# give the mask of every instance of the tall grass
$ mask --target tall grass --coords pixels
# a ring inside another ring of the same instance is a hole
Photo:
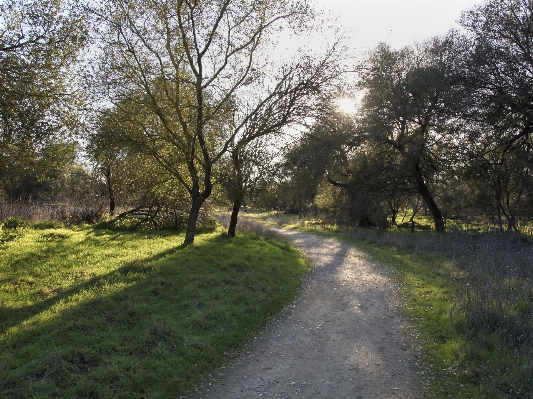
[[[75,224],[80,222],[89,221],[95,222],[97,218],[97,214],[102,212],[93,206],[76,206],[61,204],[47,204],[33,203],[29,202],[0,202],[0,222],[9,218],[18,218],[26,221],[35,223],[40,222],[53,222],[70,223]]]

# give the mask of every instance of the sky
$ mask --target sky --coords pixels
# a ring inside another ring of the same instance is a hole
[[[373,48],[380,42],[385,42],[397,49],[434,36],[444,34],[451,28],[460,28],[456,21],[461,17],[461,12],[481,3],[483,0],[331,0],[315,0],[318,9],[329,10],[332,15],[340,17],[338,21],[344,28],[349,30],[353,39],[354,48],[363,51]]]

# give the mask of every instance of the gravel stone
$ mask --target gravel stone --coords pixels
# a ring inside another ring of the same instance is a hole
[[[211,379],[199,385],[190,397],[198,399],[261,398],[357,399],[386,398],[423,398],[423,382],[416,335],[408,320],[401,312],[399,289],[390,271],[351,245],[320,236],[286,229],[272,228],[278,233],[288,237],[310,260],[314,267],[305,279],[299,296],[282,314],[261,333],[241,355],[213,374]]]

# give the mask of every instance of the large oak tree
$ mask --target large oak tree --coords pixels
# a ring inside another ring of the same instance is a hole
[[[370,53],[360,68],[360,77],[359,88],[365,92],[361,105],[359,125],[357,134],[372,142],[400,155],[397,171],[401,173],[402,180],[407,179],[413,187],[422,197],[434,220],[436,232],[443,233],[445,229],[444,219],[431,188],[430,182],[437,177],[440,170],[450,158],[445,151],[454,140],[456,131],[452,122],[454,97],[457,93],[454,89],[456,79],[454,66],[459,55],[454,44],[454,36],[442,39],[435,39],[418,45],[395,51],[383,43]]]
[[[468,124],[468,136],[465,144],[468,167],[466,172],[482,203],[489,201],[487,209],[496,216],[501,229],[505,218],[508,230],[519,228],[517,223],[520,216],[531,216],[532,200],[531,162],[533,154],[533,3],[529,0],[490,0],[462,14],[461,24],[466,28],[466,37],[469,42],[469,49],[464,54],[464,62],[462,66],[464,96],[463,96],[461,116]]]

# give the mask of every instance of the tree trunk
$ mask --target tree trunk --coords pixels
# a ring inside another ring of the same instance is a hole
[[[241,207],[242,205],[242,198],[240,195],[239,197],[234,199],[232,213],[230,218],[230,222],[227,235],[229,236],[227,237],[235,237],[236,231],[236,227],[238,219],[238,215]]]
[[[240,173],[239,173],[234,186],[233,199],[233,206],[232,213],[230,218],[230,222],[227,235],[230,237],[235,237],[237,221],[238,221],[238,215],[244,200],[245,192],[243,185],[242,177]]]
[[[184,243],[184,245],[189,245],[194,243],[195,234],[198,216],[202,205],[206,197],[200,194],[194,197],[192,201],[191,207],[188,220],[186,233]]]
[[[433,217],[435,226],[437,233],[441,234],[445,233],[445,226],[441,211],[440,210],[431,195],[425,183],[419,163],[415,164],[415,178],[416,182],[417,190],[424,200]]]
[[[108,191],[109,203],[109,212],[111,217],[113,217],[115,212],[116,204],[115,200],[115,196],[113,188],[111,172],[111,167],[107,166],[105,170],[105,175],[106,183]]]
[[[230,237],[235,237],[239,211],[243,203],[245,194],[244,181],[242,170],[242,160],[240,150],[236,150],[232,155],[233,171],[233,185],[232,189],[233,205],[232,213],[230,218],[230,222],[227,235]]]
[[[114,215],[116,206],[114,194],[111,191],[109,198],[109,212],[111,217],[115,216]]]

